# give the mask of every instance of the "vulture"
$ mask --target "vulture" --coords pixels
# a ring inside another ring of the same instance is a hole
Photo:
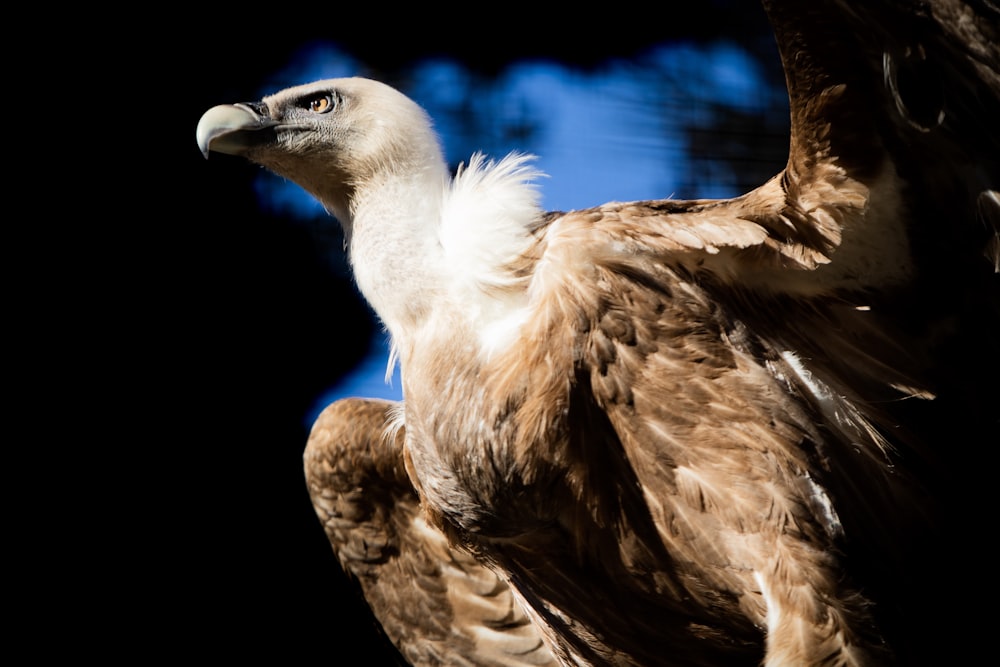
[[[317,419],[304,453],[308,491],[340,563],[356,580],[388,637],[411,665],[897,665],[961,663],[991,646],[982,605],[993,601],[987,464],[998,444],[1000,308],[1000,20],[991,2],[943,0],[937,3],[766,0],[765,5],[784,67],[792,114],[786,167],[755,189],[731,199],[615,202],[565,213],[541,210],[531,155],[473,156],[452,175],[427,112],[397,90],[371,79],[343,78],[299,85],[254,102],[211,107],[196,127],[200,150],[241,156],[302,186],[341,224],[354,280],[390,335],[402,378],[401,403],[353,398],[332,403]]]

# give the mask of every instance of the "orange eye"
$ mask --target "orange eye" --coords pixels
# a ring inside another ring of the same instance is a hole
[[[309,102],[309,109],[315,113],[326,113],[333,109],[334,105],[333,98],[329,95],[324,95],[324,96],[313,99]]]

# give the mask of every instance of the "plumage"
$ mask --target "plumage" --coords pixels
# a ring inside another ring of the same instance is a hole
[[[366,79],[335,79],[288,89],[254,104],[214,107],[198,123],[201,150],[238,154],[302,185],[342,223],[355,280],[389,331],[402,372],[403,404],[356,400],[334,404],[317,420],[305,455],[310,494],[341,563],[358,581],[389,636],[413,664],[855,665],[932,663],[951,653],[960,623],[940,617],[968,602],[959,588],[927,582],[932,567],[956,573],[958,544],[947,543],[952,512],[972,504],[972,494],[955,487],[956,461],[996,434],[998,395],[993,379],[971,381],[953,367],[960,353],[976,352],[987,378],[996,369],[998,132],[980,113],[999,107],[996,25],[979,19],[990,8],[950,1],[925,14],[888,0],[859,9],[838,3],[766,3],[785,67],[793,118],[788,167],[760,187],[732,200],[618,202],[562,214],[539,209],[530,156],[512,155],[495,162],[476,155],[452,179],[425,111],[396,90]],[[931,60],[941,73],[942,97],[915,96],[905,73]],[[949,30],[955,11],[975,37],[959,44]],[[956,445],[948,439],[954,422],[972,436]],[[892,18],[910,17],[907,31],[893,31]]]
[[[380,611],[380,622],[410,664],[436,664],[507,667],[555,665],[554,659],[506,582],[465,552],[450,547],[444,534],[422,516],[419,500],[404,467],[402,430],[382,435],[396,405],[386,401],[347,399],[328,406],[316,420],[304,455],[307,484],[317,512],[344,569],[356,578],[370,604]]]

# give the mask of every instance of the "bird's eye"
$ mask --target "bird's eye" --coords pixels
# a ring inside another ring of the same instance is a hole
[[[335,104],[333,96],[329,94],[326,94],[321,96],[310,99],[308,103],[308,107],[312,112],[320,114],[329,112],[334,108]]]

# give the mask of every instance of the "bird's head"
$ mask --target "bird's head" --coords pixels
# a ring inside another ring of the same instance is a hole
[[[448,173],[439,140],[425,111],[402,93],[385,84],[364,78],[342,78],[321,81],[287,89],[264,98],[258,102],[216,106],[204,113],[197,127],[198,144],[206,158],[213,152],[242,156],[300,185],[314,196],[345,225],[349,224],[364,189],[373,189],[396,176],[413,176],[432,172],[435,177]]]

